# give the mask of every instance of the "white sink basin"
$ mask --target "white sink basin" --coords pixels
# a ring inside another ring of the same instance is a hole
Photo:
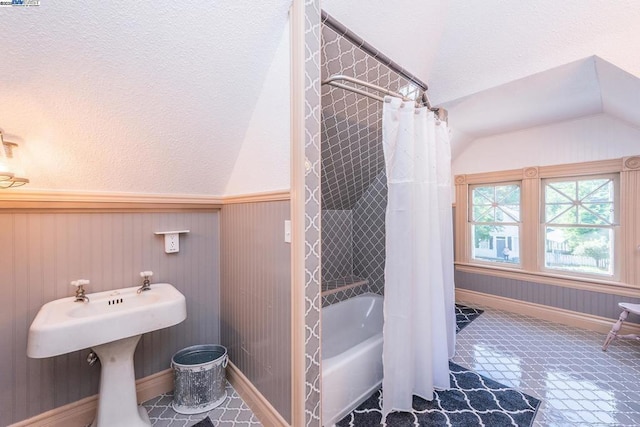
[[[139,286],[89,294],[89,303],[75,302],[75,296],[52,301],[42,306],[29,329],[27,355],[33,358],[41,358],[54,356],[84,349],[175,325],[186,319],[186,304],[184,295],[168,283],[153,283],[150,290],[138,293]]]
[[[89,302],[76,302],[74,297],[64,298],[47,303],[40,309],[29,330],[27,349],[27,356],[34,358],[50,357],[91,347],[101,361],[101,378],[97,412],[92,427],[126,426],[131,427],[150,427],[151,423],[145,409],[137,405],[133,354],[142,334],[175,325],[186,319],[186,303],[184,295],[167,283],[153,283],[149,290],[138,293],[139,286],[89,294]],[[145,280],[153,273],[149,272]]]

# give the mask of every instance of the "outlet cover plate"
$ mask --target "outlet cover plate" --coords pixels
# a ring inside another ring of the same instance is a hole
[[[165,245],[165,252],[168,253],[175,253],[179,252],[179,235],[178,233],[175,233],[171,234],[166,234],[164,235]]]
[[[160,235],[164,235],[165,253],[175,253],[179,252],[179,233],[189,233],[189,230],[180,230],[178,231],[172,231],[156,232],[153,234]]]

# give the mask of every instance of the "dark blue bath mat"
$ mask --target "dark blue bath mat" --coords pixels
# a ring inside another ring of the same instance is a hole
[[[206,417],[206,418],[193,425],[192,427],[214,427],[214,425],[212,421],[211,421],[209,417]]]
[[[507,426],[530,427],[540,404],[540,400],[475,373],[450,362],[450,374],[451,390],[436,391],[434,400],[429,401],[413,396],[413,412],[393,412],[388,415],[385,424],[381,424],[382,414],[381,410],[382,396],[381,390],[377,391],[351,413],[337,423],[337,427],[420,426],[448,426],[461,427],[484,426],[498,427]]]
[[[473,308],[458,304],[455,305],[456,319],[456,332],[459,332],[484,312],[484,310],[478,309]]]

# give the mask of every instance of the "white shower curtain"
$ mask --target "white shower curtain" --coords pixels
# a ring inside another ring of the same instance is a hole
[[[393,410],[411,411],[413,394],[432,401],[434,388],[445,389],[450,387],[448,360],[455,352],[455,311],[454,307],[452,215],[451,210],[450,145],[447,125],[438,121],[433,113],[426,108],[416,109],[413,102],[404,102],[398,98],[386,97],[383,109],[383,141],[388,187],[388,203],[386,213],[386,258],[385,275],[383,367],[383,417]]]

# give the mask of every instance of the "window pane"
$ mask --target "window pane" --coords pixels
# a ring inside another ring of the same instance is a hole
[[[611,225],[614,221],[614,212],[612,203],[585,203],[580,208],[580,224],[606,225]]]
[[[574,218],[571,218],[572,212],[571,214],[572,209],[575,213],[575,208],[573,204],[547,204],[545,210],[545,222],[550,223],[563,223],[560,219],[561,215],[564,220],[569,222],[563,222],[571,224],[575,223],[575,214],[573,214]]]
[[[578,224],[578,218],[577,214],[578,210],[576,206],[571,205],[567,206],[565,205],[561,205],[562,208],[556,216],[552,219],[547,220],[548,223],[553,224]]]
[[[545,199],[546,203],[567,203],[572,201],[573,197],[564,193],[558,189],[554,187],[554,184],[548,184],[546,190]]]
[[[597,188],[582,198],[582,202],[612,202],[614,197],[614,189],[613,180],[608,179],[606,180],[593,180],[599,182],[600,184]]]
[[[473,259],[484,261],[515,264],[519,264],[520,260],[519,247],[519,226],[497,225],[472,225],[472,239],[473,243],[472,254]]]
[[[473,189],[472,196],[472,201],[474,205],[492,205],[495,199],[494,194],[494,186],[488,187],[477,187]]]
[[[593,179],[587,180],[578,181],[578,196],[579,200],[583,200],[590,197],[596,197],[596,202],[599,197],[607,201],[611,200],[609,197],[610,190],[608,185],[612,181],[609,179]]]
[[[613,231],[609,228],[565,227],[547,227],[545,229],[545,266],[549,268],[588,274],[613,275]]]
[[[507,222],[519,222],[520,220],[519,211],[520,205],[501,205],[498,209],[500,216],[496,221]]]
[[[553,190],[550,194],[555,194],[560,200],[557,202],[565,203],[568,201],[572,201],[576,199],[576,183],[572,181],[567,182],[553,182],[546,185]]]
[[[502,185],[474,187],[471,194],[472,204],[472,222],[486,223],[492,222],[516,223],[520,221],[520,187],[515,184],[510,184],[506,185]]]
[[[545,186],[545,222],[549,224],[564,225],[574,224],[601,225],[613,225],[615,220],[614,209],[614,180],[609,178],[599,178],[597,179],[584,179],[572,181],[547,182]]]
[[[520,189],[518,185],[512,184],[513,185],[496,186],[496,202],[500,204],[520,204]]]
[[[473,206],[473,222],[494,222],[495,218],[495,208],[488,206]]]

